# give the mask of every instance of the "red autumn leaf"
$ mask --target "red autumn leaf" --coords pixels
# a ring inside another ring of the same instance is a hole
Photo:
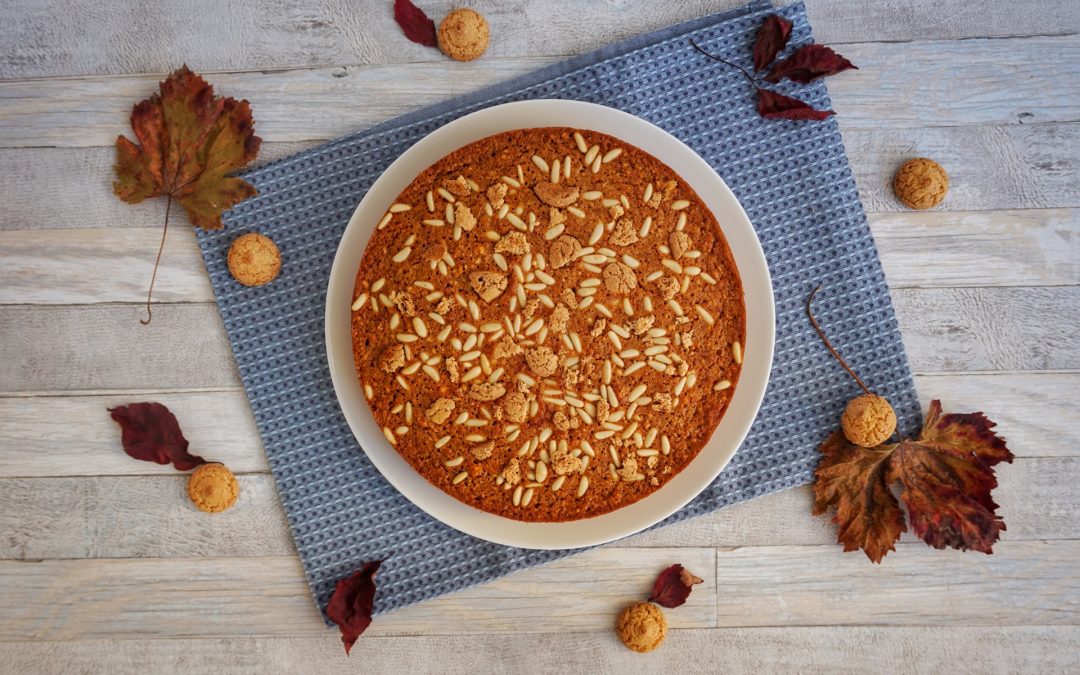
[[[358,638],[371,624],[376,587],[374,579],[382,561],[365,562],[356,572],[336,582],[335,590],[329,601],[326,610],[327,616],[339,627],[347,656]]]
[[[112,417],[122,428],[122,447],[128,455],[136,459],[164,464],[172,463],[177,470],[186,471],[205,463],[205,459],[187,453],[189,443],[184,437],[174,415],[163,404],[148,402],[108,409]]]
[[[395,0],[394,7],[394,18],[408,39],[414,42],[431,47],[437,47],[437,36],[434,22],[418,7],[410,0]]]
[[[996,425],[980,413],[961,415],[942,415],[940,402],[934,400],[931,405],[919,440],[903,440],[890,459],[890,474],[902,484],[901,498],[907,508],[913,532],[931,546],[938,549],[948,547],[992,553],[992,545],[1006,528],[1004,521],[996,513],[997,506],[990,493],[998,485],[992,466],[1002,461],[1011,463],[1013,456],[1002,439],[991,430]]]
[[[814,120],[821,121],[834,114],[832,110],[816,110],[803,101],[761,88],[757,88],[758,100],[757,108],[760,116],[769,119],[808,120]]]
[[[692,589],[692,586],[702,582],[704,580],[695,576],[679,564],[675,564],[662,571],[655,581],[653,592],[648,600],[667,608],[674,608],[684,604]]]
[[[833,75],[848,69],[858,69],[850,61],[826,46],[817,44],[810,44],[802,46],[793,54],[775,65],[765,79],[771,83],[777,83],[785,77],[801,84],[806,84],[821,77]]]
[[[765,18],[757,34],[753,49],[753,58],[755,71],[760,71],[770,64],[783,49],[786,45],[790,37],[793,23],[778,15],[772,14]]]
[[[995,425],[980,413],[942,415],[940,401],[932,401],[920,438],[865,449],[849,442],[841,430],[833,433],[820,448],[823,456],[816,470],[814,514],[819,515],[834,506],[836,511],[833,521],[839,525],[838,540],[846,551],[862,549],[872,562],[880,562],[906,528],[902,512],[890,488],[898,481],[914,533],[935,548],[950,547],[989,553],[1005,526],[990,495],[997,483],[993,467],[1001,461],[1012,462],[1013,456],[1002,439],[992,431]]]

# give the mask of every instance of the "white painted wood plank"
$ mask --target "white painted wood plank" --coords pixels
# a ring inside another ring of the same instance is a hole
[[[1018,209],[1007,214],[983,216],[992,232],[1007,226],[1013,213],[1025,227],[1037,218],[1043,227],[1062,224],[1076,232],[1075,214],[1069,209],[1041,215],[1020,210],[1080,206],[1080,190],[1065,177],[1080,170],[1080,132],[1063,130],[1055,125],[1026,126],[1017,129],[969,129],[897,130],[883,134],[845,133],[846,145],[864,202],[871,213],[898,212],[896,226],[928,227],[957,220],[957,228],[964,228],[979,216],[955,212]],[[112,148],[0,148],[0,166],[5,170],[5,180],[0,183],[0,202],[6,206],[0,214],[0,231],[26,229],[118,228],[159,228],[164,218],[164,201],[159,199],[132,206],[112,196]],[[946,201],[934,211],[915,213],[905,208],[892,196],[891,178],[900,162],[915,154],[929,154],[945,165],[952,176],[951,191]],[[259,160],[272,161],[311,146],[314,142],[264,143]],[[175,222],[180,230],[189,226],[181,213]],[[970,147],[978,148],[980,161],[971,161]],[[941,210],[953,213],[938,220]]]
[[[0,479],[0,549],[0,559],[23,560],[85,558],[248,557],[288,556],[295,553],[271,478],[264,474],[239,477],[241,489],[238,504],[225,513],[210,515],[196,511],[185,494],[186,476],[27,478]],[[619,542],[617,546],[674,547],[825,545],[836,544],[836,530],[829,518],[811,516],[812,493],[808,486],[763,497],[669,527],[652,531]],[[1002,538],[1006,542],[1080,538],[1080,457],[1076,458],[1019,459],[998,469],[999,485],[994,494],[1009,529]],[[919,542],[911,533],[904,535],[904,542]]]
[[[1076,625],[1080,581],[1074,569],[1080,541],[1002,542],[994,555],[934,550],[920,544],[903,544],[878,567],[859,555],[845,554],[836,546],[741,547],[734,550],[602,548],[518,573],[490,583],[377,617],[371,635],[556,632],[608,629],[620,606],[647,595],[656,573],[670,563],[681,562],[694,572],[708,565],[715,555],[719,594],[709,571],[697,572],[707,581],[695,589],[686,605],[667,614],[673,627],[726,626],[909,625]],[[0,641],[118,638],[283,635],[323,635],[297,559],[278,558],[57,560],[0,563],[0,587],[6,600],[0,607]]]
[[[1080,36],[847,45],[843,52],[861,67],[830,80],[829,87],[844,130],[1080,121],[1080,73],[1069,65],[1080,60]],[[353,68],[332,67],[266,72],[217,73],[211,79],[220,93],[251,100],[259,135],[274,142],[330,139],[405,112],[520,75],[555,61],[555,56],[484,60],[483,67],[448,61]],[[52,146],[56,147],[111,146],[118,134],[130,134],[128,117],[133,104],[156,90],[160,74],[120,78],[98,77],[0,82],[0,147]],[[729,76],[724,66],[702,60],[702,67]]]
[[[223,462],[237,473],[267,472],[268,468],[263,449],[245,393],[240,389],[208,392],[128,392],[105,395],[18,397],[0,399],[0,477],[35,476],[130,475],[176,475],[172,467],[132,459],[121,451],[120,428],[110,417],[108,408],[140,401],[157,401],[167,406],[176,416],[193,453],[209,460]]]
[[[239,475],[240,495],[233,508],[220,514],[207,514],[197,510],[186,495],[187,475],[168,476],[150,476],[0,479],[0,503],[11,510],[0,509],[0,530],[6,534],[0,545],[0,559],[33,560],[47,558],[115,558],[256,557],[297,555],[270,475]]]
[[[164,220],[166,202],[162,199],[149,200],[138,205],[127,205],[112,193],[114,151],[112,147],[88,148],[16,148],[0,149],[0,163],[6,179],[0,182],[0,203],[5,204],[0,216],[0,231],[10,230],[54,228],[66,229],[83,228],[160,227]],[[315,141],[291,143],[262,143],[258,163],[268,163],[316,145]],[[181,210],[175,214],[178,229],[190,227]]]
[[[257,672],[396,673],[400,672],[470,674],[480,672],[701,673],[758,673],[855,674],[901,670],[906,673],[934,675],[944,672],[968,675],[1010,672],[1074,672],[1080,668],[1080,628],[1067,626],[970,627],[966,626],[906,627],[840,627],[672,629],[660,649],[640,655],[622,647],[612,629],[544,634],[508,635],[361,637],[349,659],[342,654],[340,640],[329,631],[324,636],[303,638],[243,638],[91,640],[0,643],[0,660],[20,674],[51,673],[62,667],[76,672],[143,675],[150,663],[158,673],[210,672],[221,675]]]
[[[0,478],[26,477],[174,475],[173,468],[134,460],[119,451],[120,430],[106,412],[106,408],[146,399],[166,404],[177,416],[193,452],[227,464],[238,473],[267,472],[267,464],[244,391],[236,389],[208,392],[177,392],[143,391],[94,395],[64,395],[0,397]],[[940,397],[946,410],[961,412],[984,411],[999,424],[998,429],[1018,457],[1080,457],[1080,411],[1074,403],[1080,390],[1080,373],[1015,372],[996,374],[955,374],[915,376],[924,409],[931,398]]]
[[[878,214],[870,220],[891,288],[1074,285],[1080,282],[1080,209],[1041,209],[995,212]],[[88,304],[122,302],[137,303],[145,299],[162,230],[158,228],[92,228],[0,231],[0,304]],[[192,228],[182,221],[170,228],[154,294],[158,302],[214,302],[214,296]]]
[[[862,553],[843,554],[838,547],[805,547],[741,548],[717,552],[717,578],[722,589],[718,596],[717,610],[719,626],[844,625],[940,625],[1075,624],[1080,622],[1080,577],[1076,570],[1076,557],[1080,552],[1080,542],[1072,541],[998,543],[994,555],[933,550],[921,543],[901,544],[879,565],[871,564]]]
[[[145,301],[163,231],[160,227],[154,228],[63,229],[0,231],[0,304],[40,304],[53,302],[59,304],[85,304]],[[214,302],[214,295],[193,230],[182,217],[169,228],[154,289],[154,299],[161,302]]]
[[[1080,209],[1033,209],[972,212],[901,212],[889,214],[870,214],[869,220],[890,288],[920,287],[1011,286],[1073,285],[1080,283]]]
[[[949,175],[949,193],[935,211],[973,211],[1069,207],[1080,204],[1080,183],[1074,179],[1080,169],[1080,125],[1064,124],[902,129],[884,132],[850,129],[842,117],[840,123],[845,146],[864,207],[869,212],[891,212],[905,209],[893,193],[892,182],[896,171],[903,161],[912,157],[929,157],[941,163]]]
[[[155,6],[153,11],[128,12],[102,5],[97,12],[56,1],[34,2],[23,0],[7,7],[7,18],[0,30],[0,44],[8,45],[0,57],[0,78],[162,72],[184,62],[203,70],[264,70],[318,65],[390,63],[405,61],[438,61],[440,54],[406,41],[392,20],[389,4],[372,2],[341,4],[325,0],[297,6],[281,0],[261,0],[256,3],[200,3],[188,0]],[[807,9],[818,40],[831,43],[1072,33],[1080,31],[1080,16],[1069,0],[1036,0],[1025,3],[1006,3],[986,12],[961,0],[915,0],[852,4],[838,0],[811,0]],[[637,0],[615,3],[602,0],[582,0],[571,6],[546,2],[477,0],[469,4],[485,14],[492,28],[492,43],[486,58],[528,55],[556,55],[581,53],[633,35],[743,4],[743,0],[691,0],[660,4]],[[453,5],[444,0],[423,5],[437,23]]]
[[[325,636],[328,631],[319,617],[296,557],[271,558],[103,560],[50,560],[39,562],[0,562],[0,641],[94,639],[98,638],[293,635]],[[648,597],[657,572],[677,561],[706,580],[695,587],[686,604],[667,615],[672,628],[698,628],[715,626],[716,588],[713,575],[716,554],[712,548],[636,549],[603,548],[503,577],[499,580],[378,616],[367,634],[376,635],[411,633],[449,634],[554,632],[607,628],[624,604]]]
[[[1080,332],[1080,286],[1042,288],[901,289],[891,294],[913,370],[935,372],[1015,370],[1051,370],[1080,368]],[[834,341],[840,340],[840,336],[832,335]]]
[[[100,306],[78,306],[51,309],[41,314],[38,307],[0,307],[0,392],[123,389],[153,389],[238,387],[239,375],[215,304],[175,304],[155,306],[152,323],[144,326],[139,323],[145,316],[145,307],[138,305]]]
[[[69,306],[0,306],[0,392],[208,388],[239,386],[238,374],[215,304],[169,304],[156,306],[153,322],[147,327],[139,324],[145,309],[137,305]],[[899,289],[892,294],[912,367],[920,372],[1080,369],[1080,336],[1074,328],[1080,324],[1080,286],[1033,288]],[[831,337],[842,346],[845,335],[837,334]]]

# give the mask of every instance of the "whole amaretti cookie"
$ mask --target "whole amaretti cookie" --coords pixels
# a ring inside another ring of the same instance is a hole
[[[273,281],[279,274],[281,267],[281,257],[278,248],[271,239],[263,235],[251,232],[243,235],[234,240],[229,249],[227,263],[231,274],[238,282],[246,286],[261,286]]]
[[[489,27],[483,16],[471,9],[465,8],[452,11],[442,20],[437,35],[439,49],[452,58],[459,61],[468,61],[478,58],[486,51],[489,41]]]
[[[226,510],[232,506],[238,498],[239,486],[234,474],[221,463],[208,463],[200,466],[191,474],[187,487],[189,497],[198,509],[205,512],[214,513]]]
[[[666,619],[661,608],[653,603],[645,602],[639,602],[627,606],[621,613],[618,618],[616,629],[620,639],[631,650],[642,653],[654,650],[662,643],[666,636],[667,626]]]
[[[921,210],[931,208],[941,203],[947,192],[949,183],[947,174],[943,167],[935,161],[925,158],[913,158],[905,162],[896,173],[894,180],[894,193],[909,208]]]
[[[893,409],[886,399],[875,394],[863,394],[851,400],[846,407],[842,415],[841,422],[846,437],[853,443],[862,447],[874,447],[888,440],[896,429],[897,419]]]

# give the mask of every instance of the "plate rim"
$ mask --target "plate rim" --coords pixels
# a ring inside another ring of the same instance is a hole
[[[382,476],[413,505],[446,525],[471,536],[502,545],[541,550],[570,549],[598,545],[640,532],[676,513],[710,486],[741,446],[760,409],[768,383],[775,348],[775,307],[771,277],[763,250],[749,217],[721,176],[691,148],[670,133],[648,121],[616,109],[592,103],[559,99],[537,99],[500,104],[469,113],[430,132],[397,157],[377,178],[359,202],[339,240],[329,276],[324,311],[324,335],[327,360],[337,404],[359,446]],[[565,122],[567,118],[597,121],[595,132],[608,134],[653,155],[669,166],[674,163],[660,154],[676,153],[676,162],[689,165],[675,172],[695,190],[717,218],[738,266],[747,310],[746,341],[749,347],[752,324],[755,337],[753,349],[745,349],[739,384],[720,424],[695,458],[665,485],[639,501],[607,513],[583,519],[553,523],[522,522],[490,513],[462,503],[426,480],[385,440],[368,407],[355,371],[351,335],[351,306],[357,268],[378,219],[415,176],[450,152],[488,136],[519,128],[568,127],[590,130],[589,125]],[[713,459],[705,473],[691,470],[703,457]],[[543,124],[518,124],[519,119],[542,118]],[[724,445],[722,456],[711,457],[720,451],[709,447],[715,442]],[[364,225],[364,214],[370,210],[376,216]],[[646,145],[666,145],[659,154]],[[722,204],[726,222],[717,213],[716,204]],[[691,489],[675,496],[675,485]],[[479,136],[467,132],[475,127],[485,131]],[[752,275],[753,293],[748,292],[748,273]],[[717,440],[717,432],[723,429],[727,437]],[[741,417],[731,416],[737,404]],[[703,187],[701,179],[716,183]],[[349,248],[360,240],[358,251]],[[664,493],[663,502],[653,498]],[[451,144],[449,151],[437,149]],[[756,303],[751,311],[751,294]],[[407,169],[419,163],[419,170]]]

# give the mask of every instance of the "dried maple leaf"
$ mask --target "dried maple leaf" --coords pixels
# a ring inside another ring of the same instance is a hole
[[[880,562],[907,528],[901,508],[892,488],[897,483],[914,533],[935,549],[948,547],[992,553],[992,546],[1007,527],[996,513],[997,505],[990,496],[997,483],[993,467],[1003,461],[1011,463],[1013,457],[1004,440],[993,432],[995,425],[981,413],[942,415],[940,401],[932,400],[920,437],[866,448],[850,440],[843,429],[834,432],[821,446],[822,458],[815,472],[813,515],[820,515],[835,507],[833,522],[839,526],[838,540],[847,552],[861,548],[872,562]],[[805,305],[809,321],[828,350],[867,395],[877,398],[831,343],[812,312],[812,302],[820,286],[811,292]],[[895,423],[895,415],[887,401],[881,400]],[[864,434],[857,433],[853,440],[864,442]],[[869,410],[873,417],[881,411]]]
[[[793,54],[774,66],[765,79],[771,83],[777,83],[785,77],[801,84],[806,84],[818,78],[836,74],[849,69],[858,69],[850,61],[826,46],[817,44],[809,44],[801,47]]]
[[[112,418],[121,426],[123,450],[130,456],[136,459],[164,464],[172,463],[175,468],[181,471],[186,471],[205,463],[205,459],[188,453],[188,442],[184,437],[174,415],[161,403],[143,402],[109,409]]]
[[[817,110],[801,100],[790,97],[762,88],[757,88],[758,101],[757,109],[760,116],[769,119],[810,120],[822,121],[835,113],[831,110]]]
[[[409,0],[394,0],[394,18],[408,39],[414,42],[431,47],[437,47],[437,36],[435,24],[422,10]]]
[[[658,576],[654,584],[654,589],[649,601],[667,608],[674,608],[684,604],[692,589],[692,586],[704,582],[701,578],[695,576],[679,564],[674,564],[662,571]]]
[[[832,506],[837,510],[832,520],[838,525],[838,542],[844,545],[844,552],[862,549],[870,560],[878,563],[889,551],[894,550],[894,543],[907,528],[898,502],[890,488],[891,481],[888,476],[889,460],[896,445],[887,445],[869,449],[852,444],[839,429],[831,435],[820,448],[822,458],[815,472],[813,515],[822,515]]]
[[[248,101],[216,96],[211,85],[184,66],[160,83],[160,92],[134,105],[130,120],[138,145],[122,135],[117,138],[114,191],[123,201],[134,204],[155,196],[168,197],[165,220],[166,232],[171,205],[174,200],[184,207],[192,224],[205,229],[222,228],[222,212],[256,193],[256,189],[245,180],[228,175],[255,160],[262,139],[254,135],[254,125]],[[150,314],[150,297],[165,240],[164,231],[147,298],[148,318]]]
[[[931,546],[938,549],[948,547],[992,553],[992,545],[1006,528],[1004,521],[996,514],[997,504],[991,499],[991,492],[998,484],[992,467],[1003,461],[1011,463],[1014,458],[1003,440],[992,431],[995,424],[980,413],[942,415],[940,401],[935,400],[931,403],[919,440],[901,440],[889,460],[890,478],[895,478],[903,487],[900,497],[907,509],[913,532]]]
[[[356,572],[336,582],[335,590],[326,608],[326,614],[339,627],[347,656],[354,643],[370,624],[376,590],[375,575],[383,561],[365,562]]]
[[[777,15],[773,14],[765,18],[757,34],[752,51],[755,71],[760,71],[770,64],[783,49],[790,38],[793,23]]]

